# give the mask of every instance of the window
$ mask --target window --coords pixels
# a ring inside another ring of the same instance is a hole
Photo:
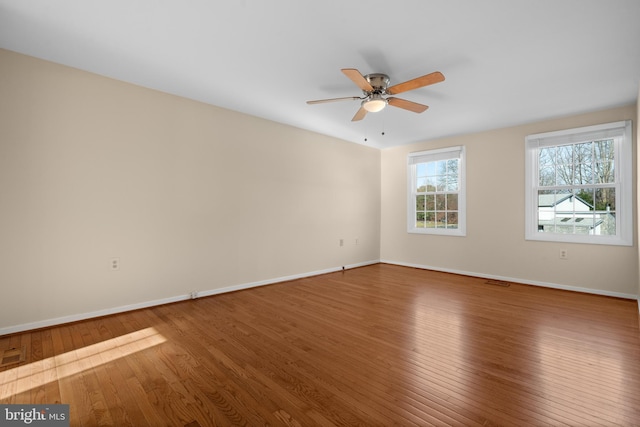
[[[632,200],[632,145],[631,120],[613,123],[526,136],[526,233],[526,239],[531,240],[622,245],[633,245]]]
[[[408,156],[408,233],[436,234],[465,236],[465,199],[464,146],[411,153]]]

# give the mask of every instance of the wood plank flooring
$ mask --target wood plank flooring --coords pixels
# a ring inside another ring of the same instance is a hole
[[[71,426],[263,426],[425,426],[429,425],[490,426],[640,426],[640,334],[636,301],[512,284],[497,283],[481,279],[383,264],[136,311],[0,338],[0,349],[25,347],[26,361],[0,368],[0,403],[70,403]]]

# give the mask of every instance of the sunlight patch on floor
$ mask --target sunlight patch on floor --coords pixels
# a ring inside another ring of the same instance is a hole
[[[65,378],[87,370],[166,342],[166,338],[153,327],[144,329],[48,358],[13,368],[0,373],[0,399],[5,399],[14,395],[42,386],[47,383]]]

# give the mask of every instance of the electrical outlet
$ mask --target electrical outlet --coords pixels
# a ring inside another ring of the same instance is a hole
[[[109,259],[109,269],[112,271],[116,271],[120,269],[120,258],[116,257],[114,257]]]
[[[565,249],[561,249],[559,253],[559,258],[563,260],[569,259],[568,258],[568,251]]]

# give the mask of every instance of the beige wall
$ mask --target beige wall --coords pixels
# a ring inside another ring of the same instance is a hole
[[[638,242],[632,247],[598,246],[524,241],[524,137],[528,134],[626,119],[640,119],[635,106],[434,141],[380,151],[113,80],[0,49],[0,335],[12,331],[153,302],[186,297],[191,291],[209,292],[382,260],[458,272],[629,295],[640,294]],[[468,208],[467,237],[415,236],[406,232],[406,156],[408,152],[457,145],[467,146]],[[111,257],[120,257],[121,270],[108,271]],[[569,250],[569,260],[558,259],[560,248]],[[500,230],[491,225],[500,220]]]
[[[383,150],[382,159],[381,259],[385,261],[433,268],[437,269],[560,287],[584,289],[633,297],[638,294],[638,259],[637,238],[633,247],[571,244],[525,241],[524,236],[524,137],[529,134],[637,118],[636,105],[594,113],[421,143]],[[407,234],[406,229],[406,212],[407,154],[411,152],[458,145],[466,146],[467,174],[467,237],[460,237]],[[559,260],[559,249],[568,249],[569,260]],[[638,126],[634,122],[634,134]]]
[[[20,325],[36,325],[49,320],[186,295],[193,291],[208,291],[379,260],[380,188],[380,151],[113,80],[0,49],[0,287],[0,334]],[[108,271],[109,258],[120,257],[120,271]]]

